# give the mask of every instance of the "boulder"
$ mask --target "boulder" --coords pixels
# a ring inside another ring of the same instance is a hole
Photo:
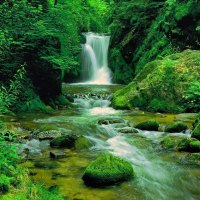
[[[190,152],[195,152],[193,153],[200,152],[200,141],[191,141],[189,145],[190,149],[189,148]]]
[[[124,127],[122,128],[117,128],[116,130],[121,133],[128,134],[138,133],[139,131],[136,129],[132,127]]]
[[[57,163],[55,162],[37,162],[33,165],[37,168],[46,169],[55,169],[59,167],[61,166]]]
[[[136,125],[135,128],[143,130],[154,131],[158,131],[159,125],[159,123],[153,120],[149,120],[149,121],[142,122]]]
[[[86,137],[82,136],[80,137],[78,137],[75,142],[75,149],[79,150],[88,149],[92,146],[92,144]]]
[[[177,146],[177,150],[182,151],[188,151],[189,153],[190,149],[190,143],[194,141],[196,141],[196,139],[190,138],[183,138],[178,142]]]
[[[50,153],[50,158],[55,159],[64,158],[68,156],[63,152],[57,152],[53,151],[51,152]]]
[[[106,119],[100,119],[98,122],[98,124],[103,125],[114,124],[121,123],[125,123],[125,120],[124,120],[120,118],[108,118]]]
[[[46,131],[38,132],[38,131],[33,133],[33,137],[40,140],[49,140],[62,136],[62,132],[55,130],[49,130],[51,131]]]
[[[77,138],[77,136],[73,134],[69,135],[66,135],[58,137],[52,140],[51,139],[50,146],[53,147],[62,147],[73,148],[75,144],[75,142]]]
[[[84,181],[86,185],[93,186],[93,187],[106,186],[113,185],[130,179],[134,176],[134,172],[131,164],[127,161],[118,157],[114,156],[110,154],[106,154],[101,156],[100,156],[89,165],[86,169],[82,178]]]
[[[160,59],[155,60],[146,64],[142,69],[136,76],[131,83],[114,93],[113,97],[112,102],[113,107],[119,109],[132,109],[138,107],[143,110],[147,110],[153,112],[171,113],[182,112],[197,112],[200,108],[199,99],[196,92],[199,88],[199,76],[200,62],[199,64],[200,50],[187,50],[180,53],[173,54]]]
[[[194,126],[194,129],[192,133],[192,137],[197,139],[200,140],[200,112],[197,117],[193,126]]]
[[[174,136],[167,136],[163,138],[161,142],[161,146],[165,149],[175,149],[177,146],[182,140],[182,138]]]
[[[181,122],[175,122],[171,123],[166,126],[164,131],[166,132],[173,133],[177,133],[182,132],[186,130],[187,130],[188,126],[187,128],[187,125]]]

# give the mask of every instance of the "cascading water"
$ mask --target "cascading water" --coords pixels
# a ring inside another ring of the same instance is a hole
[[[82,44],[82,52],[83,78],[85,83],[90,84],[111,84],[111,72],[109,68],[108,67],[108,51],[110,39],[110,36],[106,35],[102,35],[89,32],[91,33],[83,33],[86,38],[86,44]]]

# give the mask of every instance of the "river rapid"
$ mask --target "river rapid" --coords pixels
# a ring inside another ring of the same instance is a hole
[[[199,165],[195,165],[187,161],[188,152],[167,151],[161,148],[160,141],[168,134],[163,132],[165,125],[173,121],[184,121],[191,129],[196,114],[180,114],[176,115],[172,114],[150,113],[144,112],[137,109],[131,111],[123,110],[116,110],[111,107],[111,100],[113,92],[122,87],[119,85],[110,85],[106,86],[100,85],[71,85],[63,84],[63,90],[64,94],[74,99],[74,102],[70,108],[65,108],[58,110],[51,114],[33,113],[21,113],[14,117],[3,117],[10,128],[21,134],[24,138],[22,144],[21,152],[25,149],[29,150],[28,156],[22,161],[22,165],[29,168],[32,179],[44,183],[48,187],[55,185],[59,186],[59,190],[67,199],[86,200],[116,200],[120,199],[127,200],[195,200],[200,199],[200,174]],[[109,152],[130,161],[133,166],[136,176],[131,180],[115,186],[100,188],[93,188],[85,186],[81,178],[85,169],[91,161],[104,152]],[[52,149],[49,145],[49,140],[40,140],[32,138],[31,135],[35,131],[44,131],[49,130],[63,131],[85,136],[93,145],[88,149],[69,149],[65,148],[57,149]],[[135,134],[120,133],[120,128],[128,128],[148,119],[156,119],[160,124],[160,128],[159,132],[139,130],[139,133]],[[122,123],[103,125],[97,123],[101,119],[116,119],[122,119]],[[57,159],[51,159],[49,155],[50,151],[64,152],[68,157]],[[41,168],[35,164],[39,162],[54,164],[54,167]],[[190,129],[185,133],[173,133],[180,137],[186,137],[190,136]]]

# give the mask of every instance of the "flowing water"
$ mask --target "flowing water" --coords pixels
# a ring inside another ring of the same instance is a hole
[[[106,35],[102,35],[95,33],[90,33],[92,32],[88,33],[84,33],[84,35],[86,39],[86,43],[82,45],[82,56],[83,74],[82,72],[84,84],[85,83],[90,84],[110,84],[111,82],[111,72],[109,68],[108,67],[108,51],[110,39],[110,36]]]
[[[63,158],[56,160],[49,159],[49,152],[53,151],[50,147],[48,141],[40,141],[32,138],[28,141],[24,141],[24,148],[28,148],[31,155],[23,165],[29,168],[32,173],[32,178],[46,184],[47,186],[58,185],[62,194],[72,199],[93,200],[117,200],[119,199],[130,200],[195,200],[200,199],[200,174],[199,165],[194,165],[186,160],[188,153],[184,152],[163,151],[159,144],[161,140],[166,134],[162,132],[146,131],[140,131],[136,134],[124,134],[120,132],[120,128],[130,128],[130,126],[142,121],[150,119],[155,119],[161,123],[161,129],[168,123],[175,120],[180,120],[186,122],[190,128],[196,114],[183,114],[179,115],[154,113],[145,113],[141,111],[117,111],[110,107],[111,93],[122,86],[115,85],[105,86],[78,85],[74,86],[70,85],[64,85],[64,92],[68,91],[68,95],[74,98],[73,108],[59,110],[50,115],[37,113],[27,114],[21,114],[15,118],[10,119],[6,117],[5,121],[12,121],[9,126],[14,126],[19,132],[27,130],[27,134],[31,134],[36,130],[43,131],[47,126],[49,130],[54,129],[74,133],[78,135],[83,135],[89,139],[93,145],[90,149],[85,150],[67,149],[56,149],[56,151],[67,153],[67,158]],[[105,152],[109,152],[130,161],[137,176],[130,181],[114,186],[102,188],[92,188],[85,186],[81,178],[87,165],[99,155]],[[122,120],[121,123],[116,124],[98,125],[98,119],[111,119],[116,118]],[[57,164],[55,168],[50,169],[39,168],[34,165],[38,162]],[[186,134],[175,134],[180,137],[188,137],[190,133]]]

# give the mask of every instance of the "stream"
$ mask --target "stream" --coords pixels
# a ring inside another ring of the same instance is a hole
[[[140,131],[137,133],[120,133],[121,128],[127,129],[139,122],[151,119],[157,120],[161,125],[162,130],[166,124],[176,120],[180,120],[186,122],[190,129],[195,118],[196,114],[182,114],[176,115],[172,114],[148,113],[136,109],[131,111],[123,110],[116,110],[111,107],[110,103],[113,92],[122,87],[121,85],[73,85],[63,84],[63,90],[64,94],[69,95],[74,99],[73,107],[58,110],[51,114],[33,113],[21,113],[15,117],[8,117],[3,120],[9,124],[10,128],[22,134],[24,138],[28,137],[29,139],[24,139],[23,148],[29,150],[29,155],[21,165],[29,168],[32,179],[44,183],[48,187],[55,185],[59,186],[60,192],[65,196],[75,200],[117,200],[119,199],[128,200],[195,200],[200,199],[200,173],[199,166],[188,163],[184,158],[189,154],[185,152],[165,151],[160,147],[160,142],[167,134],[162,132],[146,131]],[[131,180],[115,186],[100,188],[93,188],[85,186],[81,178],[85,169],[91,161],[104,152],[109,152],[130,161],[133,166],[136,176]],[[41,131],[50,130],[54,130],[67,132],[85,136],[93,145],[88,149],[52,149],[49,145],[49,140],[38,140],[29,136],[37,130]],[[68,157],[57,159],[52,159],[48,156],[51,151],[64,152]],[[114,124],[99,124],[98,121],[103,119],[119,119],[120,123]],[[41,168],[34,164],[38,162],[55,164],[53,168]],[[191,134],[189,130],[186,134],[180,133],[175,134],[181,137],[187,137]]]

